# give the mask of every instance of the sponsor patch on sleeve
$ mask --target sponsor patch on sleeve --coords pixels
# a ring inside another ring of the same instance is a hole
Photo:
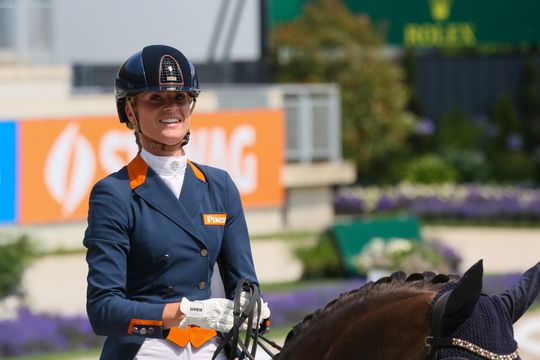
[[[223,213],[216,213],[212,214],[203,214],[203,221],[204,225],[215,226],[224,226],[226,222],[226,219],[227,215]]]

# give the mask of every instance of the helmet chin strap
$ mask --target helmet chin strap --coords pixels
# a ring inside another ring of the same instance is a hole
[[[176,151],[180,149],[189,142],[190,132],[188,129],[187,134],[176,143],[174,144],[165,144],[158,141],[150,137],[143,133],[139,123],[139,121],[132,105],[131,101],[128,100],[127,103],[130,108],[132,113],[135,120],[134,123],[132,123],[134,131],[135,131],[140,135],[148,142],[149,142],[151,147],[155,148],[159,147],[160,150],[166,152],[172,152]],[[190,109],[190,116],[193,111],[195,107],[196,99],[193,99],[193,104]]]
[[[184,139],[182,139],[178,142],[170,145],[162,143],[146,135],[141,131],[139,125],[138,127],[137,125],[136,130],[145,140],[149,142],[151,147],[154,148],[159,147],[161,151],[168,152],[173,152],[182,148]]]

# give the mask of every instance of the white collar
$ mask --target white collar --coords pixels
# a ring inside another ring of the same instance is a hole
[[[187,155],[179,156],[158,156],[150,153],[143,148],[140,153],[140,154],[144,161],[159,175],[179,176],[184,174],[187,164]]]

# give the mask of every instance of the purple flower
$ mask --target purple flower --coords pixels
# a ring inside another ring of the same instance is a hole
[[[415,131],[416,134],[426,136],[433,135],[436,129],[436,127],[434,123],[431,119],[425,118],[424,118],[419,121],[418,122]]]
[[[348,195],[339,195],[334,202],[334,206],[337,212],[342,213],[362,213],[364,210],[364,203],[363,199],[362,199]]]
[[[506,139],[506,144],[507,148],[513,151],[516,151],[522,149],[523,144],[523,140],[521,135],[517,134],[510,134]]]
[[[273,326],[278,326],[291,325],[302,320],[305,316],[326,305],[327,303],[336,298],[341,294],[362,286],[366,282],[362,279],[357,279],[350,281],[346,281],[331,285],[321,285],[293,291],[281,292],[270,292],[264,294],[264,298],[267,302],[272,312],[271,322]]]
[[[483,292],[484,292],[490,295],[497,294],[501,294],[507,290],[511,288],[518,282],[522,275],[521,273],[510,273],[508,274],[500,274],[494,275],[484,276],[483,283]]]
[[[323,307],[331,301],[337,298],[342,294],[351,290],[359,288],[365,284],[365,280],[360,278],[341,282],[331,285],[317,285],[306,288],[295,290],[275,292],[266,292],[264,295],[265,301],[267,301],[272,312],[271,322],[273,326],[286,326],[290,327],[303,319],[306,315],[310,314]],[[484,276],[483,285],[483,291],[489,294],[499,294],[512,287],[519,279],[521,274],[513,274],[490,275],[488,274]],[[442,251],[443,255],[446,259],[454,259],[457,267],[460,260],[459,256],[452,249],[436,242],[435,246]],[[457,269],[452,269],[451,273],[456,273]]]
[[[446,263],[449,265],[451,272],[456,273],[462,260],[462,259],[458,252],[453,248],[438,241],[434,241],[430,243],[434,250],[444,258]]]
[[[64,351],[67,349],[81,349],[96,348],[102,343],[102,339],[94,334],[86,316],[66,316],[32,313],[28,308],[21,308],[16,319],[0,321],[0,328],[5,329],[9,329],[10,335],[0,336],[0,356],[10,356],[27,355],[52,352]]]
[[[449,192],[448,188],[434,186],[428,187],[411,187],[391,189],[383,192],[374,199],[371,197],[369,202],[364,196],[365,192],[359,191],[349,193],[345,195],[338,195],[334,204],[337,213],[354,214],[363,214],[367,212],[375,214],[383,214],[397,210],[414,214],[424,219],[445,219],[490,220],[519,220],[536,221],[540,220],[540,189],[535,189],[524,187],[515,187],[471,185],[459,186]],[[367,211],[364,203],[374,203],[373,209]]]
[[[382,195],[377,202],[376,206],[376,210],[379,211],[386,211],[393,210],[399,208],[399,200],[386,195]]]
[[[435,197],[426,197],[422,198],[419,198],[411,202],[409,209],[411,213],[415,214],[421,217],[439,217],[449,213],[450,208],[449,204],[444,202],[440,199]]]

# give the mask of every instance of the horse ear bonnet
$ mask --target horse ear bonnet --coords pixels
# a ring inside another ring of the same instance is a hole
[[[432,326],[432,335],[436,337],[451,338],[456,338],[468,341],[497,354],[508,354],[514,352],[517,348],[517,344],[513,339],[512,319],[505,304],[497,297],[492,297],[481,293],[482,288],[483,266],[482,259],[469,269],[458,282],[443,289],[435,296],[432,302],[433,313]],[[439,350],[438,359],[458,359],[465,355],[467,359],[482,359],[463,349],[455,347],[444,347]]]
[[[483,264],[482,259],[476,263],[467,271],[449,294],[443,313],[441,335],[448,336],[456,330],[471,314],[476,306],[482,290]]]

